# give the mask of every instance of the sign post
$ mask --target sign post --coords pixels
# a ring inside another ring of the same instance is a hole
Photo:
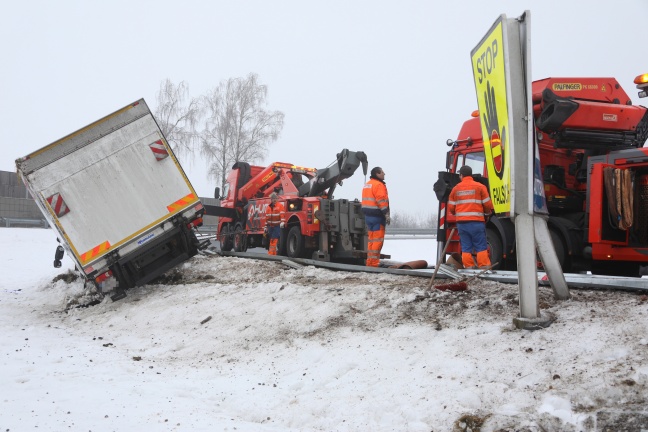
[[[541,316],[538,304],[538,283],[536,265],[536,245],[543,262],[547,261],[553,271],[547,273],[557,298],[569,298],[566,284],[544,219],[534,215],[534,202],[538,203],[538,212],[543,212],[544,192],[534,187],[535,155],[534,125],[531,99],[529,10],[517,19],[508,19],[502,14],[471,53],[472,64],[488,173],[490,193],[496,213],[501,217],[513,217],[515,222],[516,250],[520,296],[520,316],[514,319],[515,325],[520,328],[532,329],[546,327],[552,322]]]

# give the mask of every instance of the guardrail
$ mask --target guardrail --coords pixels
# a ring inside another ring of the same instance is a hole
[[[217,225],[203,225],[197,228],[198,232],[203,233],[216,233],[216,231],[218,227]]]
[[[419,235],[436,236],[437,232],[437,229],[419,228],[395,228],[387,227],[384,235],[415,235],[413,236]]]
[[[394,235],[423,236],[436,236],[437,232],[437,229],[419,228],[395,228],[387,227],[386,230],[385,235],[390,236]],[[199,226],[198,231],[204,233],[215,233],[217,229],[217,225],[204,225],[200,227]]]
[[[49,226],[48,222],[44,219],[38,219],[16,218],[12,218],[0,217],[0,226],[9,227],[33,227],[48,228]]]

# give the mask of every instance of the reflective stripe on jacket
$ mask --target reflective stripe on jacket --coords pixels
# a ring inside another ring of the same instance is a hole
[[[461,182],[454,187],[450,194],[448,202],[448,209],[449,213],[454,214],[458,222],[477,221],[485,221],[485,215],[492,213],[493,209],[493,205],[486,188],[483,184],[476,182],[471,176],[465,176]]]
[[[284,213],[285,209],[283,203],[277,202],[273,207],[272,204],[268,204],[265,209],[266,219],[266,224],[268,227],[279,226],[284,220]]]
[[[362,210],[365,215],[384,216],[390,213],[388,193],[385,183],[377,179],[371,178],[364,186],[362,192]]]

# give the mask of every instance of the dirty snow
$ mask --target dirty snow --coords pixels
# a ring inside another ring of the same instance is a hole
[[[327,271],[312,267],[294,269],[275,262],[226,257],[197,256],[154,284],[131,290],[124,300],[79,308],[90,300],[80,281],[65,277],[52,280],[74,268],[67,256],[59,270],[52,267],[56,236],[51,230],[4,228],[0,230],[0,431],[82,431],[543,431],[648,430],[648,297],[637,293],[572,290],[572,300],[557,302],[549,288],[539,289],[541,311],[556,320],[549,328],[533,332],[514,329],[512,318],[518,313],[518,286],[487,281],[471,282],[467,293],[428,291],[426,278]],[[434,240],[387,240],[384,252],[403,260],[422,258],[433,260]]]

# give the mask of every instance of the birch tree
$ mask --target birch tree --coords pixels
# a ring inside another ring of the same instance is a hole
[[[200,135],[201,143],[201,152],[211,164],[209,170],[210,176],[220,182],[221,188],[224,188],[226,174],[233,164],[241,161],[254,163],[264,158],[269,144],[277,140],[283,127],[284,117],[283,112],[267,110],[267,86],[260,84],[257,74],[250,74],[244,78],[231,78],[223,81],[203,97],[202,102],[206,115],[205,127]]]
[[[176,87],[169,78],[161,83],[157,98],[157,107],[155,113],[155,117],[160,127],[173,151],[179,156],[183,154],[187,154],[193,157],[198,139],[198,135],[196,131],[196,126],[200,120],[201,114],[199,100],[189,96],[189,87],[184,81],[180,82]]]
[[[233,85],[232,79],[220,83],[218,87],[211,90],[202,98],[201,102],[206,113],[205,126],[200,135],[201,145],[201,153],[209,163],[208,176],[216,181],[224,191],[226,171],[233,165],[229,149],[232,141],[234,126],[233,118],[235,109]]]

